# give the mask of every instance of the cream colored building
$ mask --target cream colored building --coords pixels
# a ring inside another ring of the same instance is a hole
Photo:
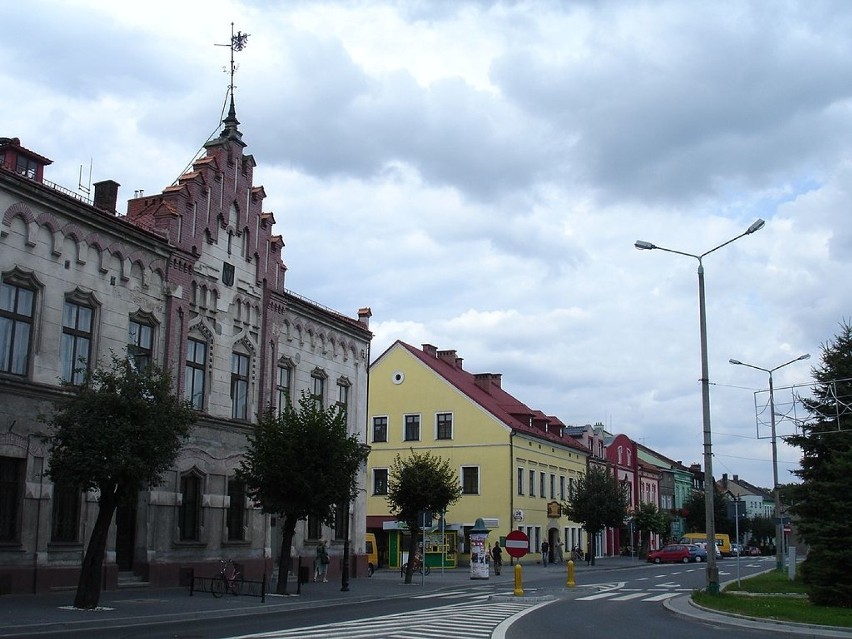
[[[398,341],[374,361],[370,370],[368,442],[372,449],[368,462],[367,532],[376,532],[382,565],[398,566],[401,561],[398,529],[385,498],[389,471],[396,455],[409,455],[411,450],[428,451],[447,459],[457,472],[464,496],[445,513],[443,529],[451,532],[456,548],[442,548],[450,557],[449,565],[464,564],[470,551],[468,534],[479,517],[490,530],[490,544],[517,528],[529,535],[530,553],[522,563],[541,562],[540,544],[547,539],[554,555],[559,540],[567,550],[578,544],[585,546],[580,525],[562,516],[560,505],[565,501],[574,482],[586,472],[589,450],[565,432],[565,427],[559,420],[532,409],[502,389],[501,374],[466,372],[455,350],[441,350],[427,344],[420,348]],[[427,543],[427,562],[440,566],[442,552],[431,554]]]

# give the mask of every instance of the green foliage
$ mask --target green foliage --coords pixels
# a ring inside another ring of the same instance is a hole
[[[591,537],[605,528],[622,526],[627,518],[629,500],[626,492],[612,474],[605,469],[597,467],[590,467],[588,473],[578,479],[573,493],[563,505],[564,511],[571,520],[582,524]]]
[[[57,404],[54,414],[41,418],[51,429],[45,438],[50,451],[50,460],[46,473],[54,482],[87,490],[99,490],[99,509],[82,564],[74,605],[80,608],[94,608],[98,604],[101,588],[102,566],[110,525],[116,508],[121,498],[128,498],[148,486],[160,484],[162,473],[172,466],[184,439],[188,436],[196,417],[189,403],[179,400],[173,393],[172,381],[168,373],[153,364],[139,371],[130,361],[113,357],[111,368],[98,368],[87,373],[83,384],[78,387],[68,386],[69,396]]]
[[[131,495],[145,487],[158,484],[164,471],[171,467],[184,439],[189,435],[196,416],[189,404],[178,399],[173,393],[172,381],[168,373],[153,364],[139,371],[127,360],[113,359],[111,368],[97,368],[89,373],[83,385],[69,388],[72,394],[58,404],[54,414],[42,418],[51,428],[47,441],[51,454],[47,474],[54,482],[77,486],[82,490],[95,489],[120,496]]]
[[[259,502],[264,512],[283,516],[289,514],[299,520],[314,515],[326,523],[333,523],[335,505],[353,498],[358,470],[366,460],[369,450],[360,443],[357,437],[348,435],[345,414],[337,406],[321,407],[307,394],[303,392],[297,408],[288,402],[280,416],[268,410],[261,418],[248,438],[248,447],[236,474],[246,482],[248,493]]]
[[[838,335],[821,347],[821,362],[811,370],[815,381],[812,399],[803,400],[811,418],[800,433],[787,439],[788,443],[801,449],[800,469],[793,471],[803,482],[785,487],[782,497],[790,504],[788,511],[795,516],[798,535],[809,545],[808,555],[802,566],[802,576],[809,589],[811,603],[822,605],[852,606],[852,493],[849,489],[849,478],[852,474],[852,418],[845,403],[852,394],[852,325],[843,321]]]
[[[665,535],[668,532],[671,518],[668,514],[659,510],[655,503],[642,503],[633,512],[634,523],[640,534],[641,555],[647,554],[651,534]]]
[[[815,605],[800,595],[808,591],[799,577],[791,581],[786,572],[774,570],[769,572],[742,579],[739,586],[736,581],[730,583],[721,594],[709,594],[702,592],[694,592],[691,599],[701,606],[714,610],[770,620],[782,620],[808,624],[852,628],[852,610],[845,608],[821,606]],[[772,596],[744,596],[744,593],[761,595],[768,594]]]
[[[288,402],[279,416],[270,410],[263,414],[249,436],[244,458],[237,470],[237,476],[245,481],[248,494],[261,504],[263,512],[278,515],[283,518],[281,551],[279,555],[279,574],[276,589],[279,594],[286,593],[292,541],[297,521],[313,515],[328,524],[333,523],[336,505],[347,504],[355,497],[359,467],[367,460],[369,448],[362,446],[357,437],[348,434],[345,414],[337,405],[326,408],[319,406],[311,396],[303,392],[296,407]]]
[[[389,470],[387,499],[391,513],[397,520],[405,523],[411,533],[409,537],[409,557],[413,557],[417,549],[417,534],[419,530],[419,513],[424,512],[443,513],[462,497],[462,489],[457,474],[446,459],[433,455],[428,451],[423,453],[412,450],[409,456],[403,457],[397,454]],[[409,561],[405,574],[405,583],[412,583],[413,563]]]
[[[423,511],[434,512],[444,512],[462,497],[461,486],[456,472],[446,459],[433,455],[429,452],[417,452],[412,450],[410,455],[403,457],[398,454],[391,465],[388,480],[388,493],[387,498],[391,513],[398,521],[405,522],[411,532],[419,530],[418,514]]]
[[[686,532],[706,532],[706,516],[705,491],[694,491],[684,504]],[[718,488],[714,486],[714,528],[717,533],[727,533],[731,530],[733,525],[728,516],[728,498]]]

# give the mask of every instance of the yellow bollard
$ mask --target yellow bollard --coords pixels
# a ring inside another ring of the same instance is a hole
[[[524,596],[524,591],[522,585],[522,568],[519,562],[518,564],[515,565],[514,572],[514,590],[513,592],[514,596]]]
[[[575,587],[575,568],[573,560],[569,559],[567,563],[567,579],[566,586],[570,588]]]

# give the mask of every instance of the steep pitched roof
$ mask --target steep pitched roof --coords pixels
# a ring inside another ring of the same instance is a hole
[[[433,346],[426,344],[421,350],[398,339],[388,350],[398,344],[469,398],[516,432],[554,443],[588,454],[588,449],[575,439],[566,433],[563,423],[556,418],[545,415],[542,411],[533,409],[501,388],[501,374],[489,373],[472,374],[464,370],[461,365],[462,359],[457,357],[455,351],[439,351]]]

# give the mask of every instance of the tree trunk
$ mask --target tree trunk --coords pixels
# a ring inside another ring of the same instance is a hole
[[[110,490],[101,490],[98,513],[83,561],[74,603],[74,608],[93,609],[97,607],[102,585],[102,571],[106,545],[110,526],[117,504],[115,488],[111,486]]]
[[[284,516],[284,521],[282,535],[282,543],[281,550],[279,554],[278,573],[278,577],[276,585],[276,594],[288,594],[287,588],[288,584],[288,573],[296,568],[292,565],[291,548],[297,521],[296,517],[288,514]],[[297,579],[300,577],[296,574]]]
[[[408,557],[409,558],[406,567],[404,584],[411,584],[412,582],[414,563],[414,559],[417,548],[417,540],[419,532],[416,528],[411,529],[411,534],[409,542]]]

